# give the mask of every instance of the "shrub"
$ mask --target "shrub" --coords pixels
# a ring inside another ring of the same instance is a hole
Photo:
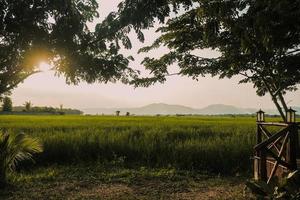
[[[42,152],[43,149],[41,143],[36,139],[30,138],[30,137],[26,135],[21,133],[19,134],[8,134],[0,133],[0,187],[4,187],[6,185],[7,179],[7,173],[15,170],[18,163],[19,162],[25,160],[32,159],[33,154]]]

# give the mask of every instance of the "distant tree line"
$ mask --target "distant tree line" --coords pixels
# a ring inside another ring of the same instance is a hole
[[[49,106],[33,106],[33,104],[29,101],[25,102],[23,106],[19,106],[13,107],[13,104],[11,98],[7,97],[4,97],[2,101],[2,113],[23,114],[21,113],[34,114],[47,114],[72,115],[79,115],[83,114],[83,112],[79,110],[76,109],[64,108],[63,107],[61,104],[59,108],[57,108]]]
[[[55,114],[59,114],[63,115],[66,114],[70,115],[71,114],[77,115],[78,114],[83,114],[83,112],[79,110],[75,109],[66,108],[62,109],[49,106],[36,106],[32,107],[29,111],[23,106],[16,106],[18,107],[13,107],[13,111],[16,112],[20,112],[37,113],[44,113]]]

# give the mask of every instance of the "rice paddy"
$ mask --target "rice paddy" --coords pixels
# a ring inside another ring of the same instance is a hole
[[[177,169],[190,170],[194,170],[219,174],[224,174],[247,173],[251,171],[251,162],[252,150],[255,139],[255,118],[251,117],[228,117],[188,116],[178,117],[174,116],[142,117],[134,116],[130,117],[102,116],[0,116],[0,126],[4,130],[10,132],[23,132],[41,140],[44,146],[44,152],[36,157],[36,166],[52,164],[60,164],[77,163],[90,161],[105,162],[115,161],[126,166],[167,167],[173,167]]]

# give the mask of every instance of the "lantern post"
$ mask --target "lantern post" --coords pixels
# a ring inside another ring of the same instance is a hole
[[[257,113],[257,122],[265,122],[265,112],[264,112],[260,109]]]

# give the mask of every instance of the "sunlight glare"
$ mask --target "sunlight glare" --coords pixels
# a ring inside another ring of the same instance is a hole
[[[41,70],[43,72],[50,71],[52,67],[49,63],[43,61],[41,62],[40,62],[39,66],[39,70]]]

